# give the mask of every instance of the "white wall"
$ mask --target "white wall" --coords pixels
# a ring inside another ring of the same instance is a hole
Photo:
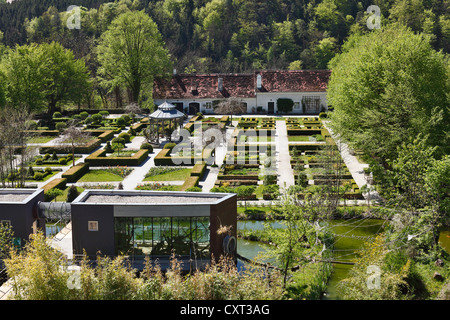
[[[258,105],[263,109],[262,113],[267,113],[268,109],[268,102],[274,102],[274,111],[277,112],[277,98],[286,98],[291,99],[295,102],[300,102],[300,110],[293,110],[292,114],[304,114],[304,109],[301,103],[303,97],[308,96],[320,96],[320,103],[327,109],[328,106],[325,92],[304,92],[300,93],[296,92],[289,93],[257,93],[256,98],[250,98],[240,99],[247,104],[247,113],[252,114],[256,113]],[[218,99],[169,99],[166,101],[173,104],[179,102],[183,102],[184,108],[187,108],[191,102],[196,102],[200,104],[200,112],[207,114],[213,114],[213,109],[205,109],[206,102],[212,102]],[[161,99],[155,99],[154,101],[156,105],[160,105],[167,100]]]

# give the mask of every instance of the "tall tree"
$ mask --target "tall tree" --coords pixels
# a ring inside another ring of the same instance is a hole
[[[44,53],[38,45],[33,44],[31,45],[18,46],[9,49],[3,58],[0,67],[5,77],[5,87],[7,103],[17,109],[29,112],[41,111],[45,106],[45,94],[44,87],[46,80],[43,75],[44,63]]]
[[[46,54],[45,68],[43,70],[44,76],[47,80],[45,84],[47,104],[48,104],[48,113],[52,115],[59,103],[78,102],[80,96],[86,93],[90,86],[89,79],[89,75],[84,60],[80,59],[75,59],[72,51],[64,49],[59,43],[53,42],[49,44],[42,44],[42,49]]]
[[[445,132],[449,132],[450,128],[448,91],[449,85],[447,67],[443,54],[434,50],[429,43],[428,37],[421,34],[416,34],[404,27],[393,26],[362,36],[353,36],[344,46],[342,54],[336,56],[331,62],[332,73],[328,86],[328,99],[335,111],[332,118],[335,131],[356,148],[360,149],[379,158],[386,165],[388,159],[396,159],[396,147],[412,136],[416,136],[420,133],[429,134],[428,144],[440,146],[437,153],[444,154],[448,151],[449,142]]]
[[[130,102],[141,102],[142,94],[142,89],[147,89],[151,92],[154,77],[166,74],[170,69],[170,57],[167,50],[164,47],[164,43],[156,25],[150,17],[142,11],[135,11],[122,14],[113,20],[107,31],[103,33],[97,47],[98,59],[101,65],[98,71],[101,78],[101,83],[111,90],[117,87],[126,87],[130,92]]]

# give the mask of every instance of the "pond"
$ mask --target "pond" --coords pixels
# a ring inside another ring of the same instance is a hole
[[[333,220],[329,221],[330,228],[336,235],[334,243],[334,258],[336,261],[349,262],[357,256],[356,251],[362,246],[364,242],[373,238],[373,236],[382,231],[385,221],[383,220],[359,218],[353,218],[345,220]],[[340,298],[337,286],[339,281],[347,277],[352,265],[340,264],[333,264],[333,272],[329,280],[326,294],[324,294],[323,299],[328,300],[339,300]],[[241,256],[251,259],[257,256],[260,252],[265,250],[264,245],[256,241],[251,241],[238,239],[238,252]],[[248,229],[253,230],[264,230],[264,221],[250,220],[247,221],[238,221],[238,230]],[[439,240],[446,251],[450,252],[450,227],[441,231]],[[273,227],[284,227],[279,221],[270,221]],[[238,260],[238,267],[242,268],[245,264]]]

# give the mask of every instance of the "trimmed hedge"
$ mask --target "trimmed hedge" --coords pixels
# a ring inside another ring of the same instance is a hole
[[[322,134],[322,129],[305,129],[301,128],[303,129],[288,129],[287,132],[288,136],[310,136],[318,134]]]
[[[191,171],[191,176],[197,176],[202,177],[205,172],[207,167],[206,163],[205,163],[201,162],[203,163],[198,163],[194,165],[193,169]]]
[[[97,138],[83,145],[79,146],[75,146],[75,153],[80,154],[85,154],[90,153],[94,150],[99,147],[101,143],[100,139]],[[51,154],[55,152],[58,154],[64,153],[68,153],[68,149],[71,153],[71,148],[68,144],[63,146],[48,146],[40,147],[39,149],[39,153],[42,154],[50,153]]]
[[[25,130],[25,132],[31,134],[31,135],[48,136],[59,136],[60,132],[57,130]]]
[[[142,149],[136,152],[133,156],[129,157],[106,157],[106,150],[102,149],[95,152],[90,155],[86,158],[85,162],[89,163],[89,165],[94,166],[137,166],[141,164],[148,156],[149,150],[145,149]]]
[[[140,122],[142,123],[138,123],[134,124],[131,128],[136,132],[139,132],[143,130],[147,125],[147,123],[144,123]]]
[[[184,191],[192,187],[197,187],[199,183],[200,178],[199,176],[195,176],[191,175],[191,176],[187,178],[182,186],[181,185],[180,191]]]
[[[65,178],[56,178],[45,185],[41,188],[44,190],[44,193],[48,192],[50,189],[57,188],[63,190],[66,188],[67,179]]]
[[[82,163],[72,167],[64,173],[62,174],[62,178],[66,178],[68,183],[72,183],[77,181],[85,174],[89,171],[89,164],[87,163]]]
[[[85,130],[83,131],[87,132],[101,140],[102,143],[106,142],[110,140],[114,137],[115,131],[113,130]]]
[[[155,165],[158,166],[176,166],[179,164],[191,165],[200,162],[205,162],[205,160],[207,164],[212,164],[212,149],[207,148],[203,150],[203,157],[180,157],[170,156],[170,149],[162,149],[154,159]]]

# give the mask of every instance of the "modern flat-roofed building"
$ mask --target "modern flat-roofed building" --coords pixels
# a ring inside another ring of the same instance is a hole
[[[18,244],[22,244],[28,240],[30,235],[37,232],[39,230],[45,231],[45,220],[39,217],[37,204],[41,201],[44,201],[44,190],[40,189],[0,189],[0,223],[5,223],[11,225],[14,236]]]
[[[72,239],[74,257],[81,256],[85,252],[87,256],[92,257],[98,254],[109,256],[126,255],[138,268],[146,256],[153,261],[157,260],[162,265],[169,262],[172,252],[183,262],[184,268],[210,263],[211,257],[218,258],[225,253],[236,253],[237,205],[236,194],[157,191],[87,190],[71,203]],[[221,234],[217,232],[221,226],[229,226],[231,231],[227,234]]]

